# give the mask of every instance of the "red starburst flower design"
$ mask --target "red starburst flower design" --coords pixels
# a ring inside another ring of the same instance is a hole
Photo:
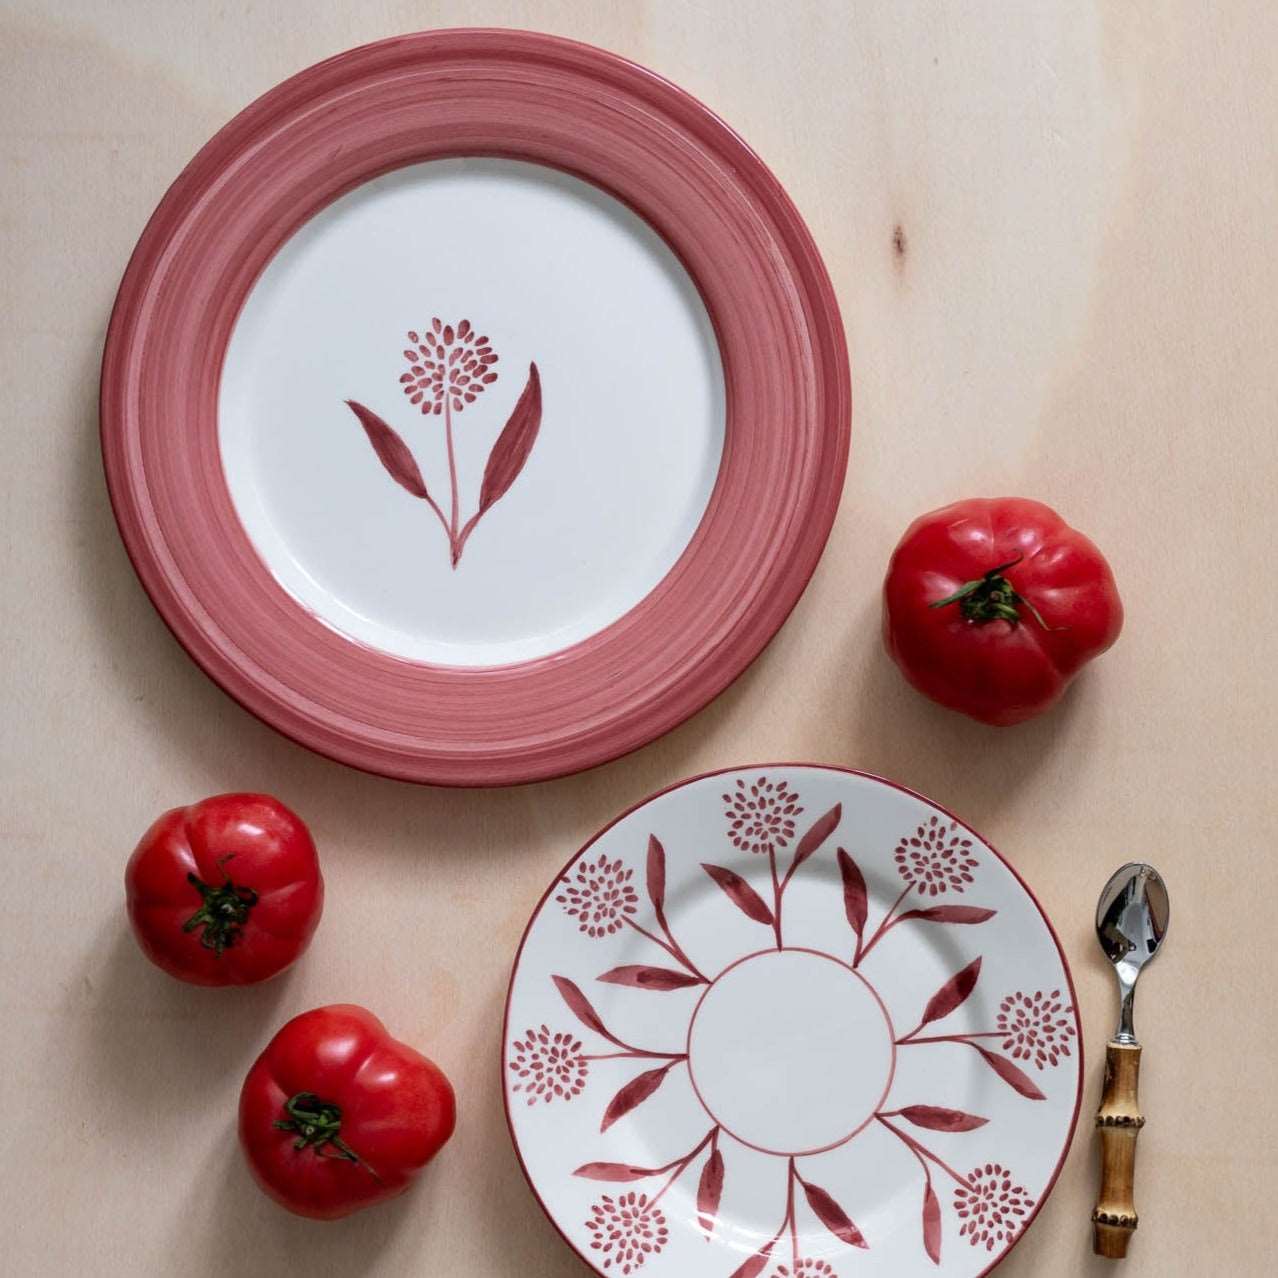
[[[638,896],[631,882],[634,873],[619,860],[611,861],[602,853],[596,861],[581,864],[556,898],[568,915],[577,919],[580,930],[593,938],[602,937],[617,932],[623,925],[625,917],[636,913]]]
[[[469,320],[463,319],[455,328],[436,317],[423,335],[411,330],[406,335],[411,345],[403,353],[411,368],[398,379],[412,404],[419,405],[422,413],[439,415],[447,404],[453,412],[460,412],[499,377],[493,369],[499,358],[492,348],[487,336],[477,335]]]
[[[971,854],[973,840],[960,831],[955,821],[946,825],[934,814],[911,835],[902,838],[894,854],[899,871],[906,883],[917,888],[921,894],[935,896],[950,890],[961,894],[974,880],[971,872],[979,863]]]
[[[835,1270],[825,1260],[804,1258],[796,1261],[793,1270],[783,1265],[777,1268],[775,1278],[838,1278]]]
[[[1039,991],[1030,994],[1019,991],[1009,996],[1001,1003],[997,1019],[997,1030],[1006,1035],[1002,1047],[1015,1058],[1033,1061],[1040,1070],[1049,1065],[1056,1066],[1061,1058],[1071,1055],[1068,1042],[1077,1033],[1071,1019],[1072,1007],[1065,1002],[1059,989],[1049,992]]]
[[[1035,1203],[1022,1186],[1013,1183],[1010,1172],[995,1162],[975,1168],[968,1176],[971,1188],[961,1186],[955,1190],[954,1201],[957,1214],[963,1222],[959,1232],[974,1246],[985,1245],[987,1251],[993,1251],[995,1246],[1010,1243],[1019,1231],[1023,1219]]]
[[[647,1259],[660,1253],[666,1244],[669,1236],[665,1217],[661,1211],[650,1204],[646,1194],[630,1192],[614,1198],[605,1194],[592,1208],[585,1225],[592,1235],[590,1246],[598,1255],[598,1261],[604,1270],[616,1267],[616,1271],[626,1276],[642,1267]]]
[[[583,1056],[583,1044],[570,1034],[551,1031],[543,1024],[539,1029],[529,1029],[523,1038],[512,1043],[510,1069],[521,1081],[512,1087],[512,1092],[524,1092],[530,1107],[540,1099],[548,1103],[558,1098],[569,1100],[581,1093],[587,1080],[588,1066]]]
[[[794,817],[804,811],[797,801],[798,796],[789,789],[785,781],[774,783],[762,776],[748,785],[743,779],[737,779],[735,791],[723,794],[730,839],[738,849],[761,855],[783,851],[795,835]]]

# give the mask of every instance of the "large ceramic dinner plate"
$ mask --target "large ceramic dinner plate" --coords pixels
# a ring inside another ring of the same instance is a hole
[[[406,779],[453,784],[513,783],[574,771],[634,749],[691,715],[745,667],[782,623],[812,573],[834,517],[847,461],[850,397],[845,345],[829,279],[795,208],[759,158],[709,110],[655,74],[594,48],[531,33],[469,30],[417,34],[360,48],[302,72],[254,103],[213,138],[170,189],[143,234],[120,289],[103,360],[102,434],[109,489],[126,546],[156,606],[195,660],[242,704],[301,743],[357,766]]]
[[[990,1271],[1024,1233],[1053,1187],[1077,1121],[1082,1065],[1080,1026],[1067,962],[1044,911],[1011,867],[973,831],[922,797],[875,777],[827,767],[782,765],[715,773],[675,786],[627,812],[583,848],[547,890],[525,933],[512,976],[504,1034],[504,1093],[513,1139],[533,1191],[570,1246],[600,1274],[669,1278],[908,1278],[925,1275],[967,1278]]]

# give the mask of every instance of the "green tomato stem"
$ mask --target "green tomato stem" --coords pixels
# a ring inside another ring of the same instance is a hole
[[[1068,628],[1048,626],[1036,606],[1019,593],[1005,575],[1006,571],[1021,562],[1023,556],[1019,553],[1015,558],[990,569],[981,577],[967,582],[951,595],[930,603],[929,608],[939,608],[958,603],[963,619],[980,625],[995,620],[1004,620],[1015,626],[1021,622],[1020,606],[1024,606],[1043,630],[1058,630]]]

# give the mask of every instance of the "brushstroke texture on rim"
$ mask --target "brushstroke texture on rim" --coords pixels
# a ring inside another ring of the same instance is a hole
[[[850,388],[845,344],[833,290],[810,236],[780,185],[754,153],[708,109],[658,76],[614,55],[560,38],[513,31],[463,30],[414,34],[358,48],[303,71],[246,108],[203,148],[163,198],[133,254],[116,302],[104,352],[101,395],[102,443],[112,504],[130,557],[157,609],[193,658],[235,699],[290,738],[353,766],[404,779],[454,785],[506,784],[563,775],[631,751],[675,726],[715,696],[753,660],[791,611],[819,559],[840,498],[850,434]],[[260,272],[292,233],[333,200],[369,179],[410,163],[457,156],[494,156],[540,163],[583,177],[628,204],[664,236],[703,296],[722,351],[727,411],[723,459],[707,511],[682,556],[656,590],[617,622],[560,653],[513,665],[462,670],[405,660],[359,645],[318,620],[277,585],[236,518],[217,451],[217,396],[223,358],[238,313]]]

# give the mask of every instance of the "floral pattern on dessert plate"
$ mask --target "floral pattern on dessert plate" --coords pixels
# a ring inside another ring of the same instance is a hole
[[[721,772],[683,782],[628,811],[586,845],[549,887],[528,926],[512,974],[504,1032],[504,1094],[512,1136],[533,1191],[568,1243],[600,1274],[657,1278],[848,1278],[852,1275],[965,1278],[989,1272],[1022,1235],[1051,1191],[1076,1126],[1082,1065],[1080,1025],[1068,966],[1049,920],[1016,872],[972,830],[919,795],[869,775],[823,766],[779,765]]]

